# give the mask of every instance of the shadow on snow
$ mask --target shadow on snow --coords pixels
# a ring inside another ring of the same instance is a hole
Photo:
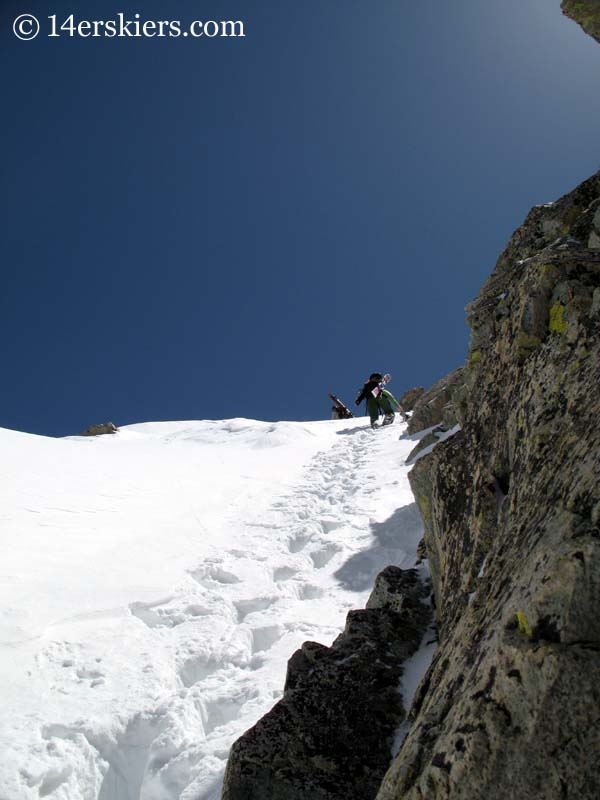
[[[417,546],[423,535],[423,523],[417,506],[415,502],[397,509],[385,522],[370,524],[374,540],[369,549],[353,555],[336,571],[335,576],[344,588],[351,591],[363,591],[372,587],[377,574],[388,565],[393,564],[405,569],[415,566]]]

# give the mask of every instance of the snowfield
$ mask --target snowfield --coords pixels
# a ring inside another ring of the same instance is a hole
[[[147,423],[125,427],[114,436],[53,439],[0,429],[0,450],[2,562],[0,566],[0,800],[218,800],[229,746],[281,697],[288,657],[307,639],[330,644],[344,626],[347,610],[364,606],[376,574],[389,563],[412,568],[422,526],[407,479],[406,457],[415,444],[400,423],[372,432],[365,417],[356,420],[269,423],[246,420]],[[413,660],[421,673],[431,657],[431,646]],[[416,685],[415,672],[407,669],[405,693],[409,699]]]

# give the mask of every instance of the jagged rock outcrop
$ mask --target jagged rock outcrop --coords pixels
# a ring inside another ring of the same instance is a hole
[[[290,659],[283,698],[272,710],[234,744],[228,762],[222,800],[367,800],[374,797],[390,760],[391,739],[405,714],[398,689],[403,663],[418,647],[431,615],[431,607],[427,600],[430,589],[420,581],[416,570],[404,570],[391,566],[380,573],[365,610],[350,611],[344,631],[329,648],[313,642],[307,642]]]
[[[83,432],[78,435],[85,436],[94,436],[108,434],[113,434],[117,433],[119,429],[114,423],[110,422],[106,422],[104,423],[91,425]]]
[[[383,782],[377,800],[455,799],[504,800],[508,797],[591,800],[600,797],[600,526],[600,257],[595,238],[600,195],[600,172],[558,202],[533,209],[500,258],[493,273],[467,311],[472,333],[468,362],[454,401],[462,429],[418,461],[409,477],[425,523],[425,542],[433,579],[440,632],[440,649],[414,703],[410,733]]]
[[[600,42],[600,0],[562,0],[561,7],[564,13],[581,25],[584,31]]]
[[[449,429],[443,421],[419,438],[417,443],[405,461],[406,465],[413,466],[417,459],[432,451],[435,446],[453,435],[457,431],[459,426],[455,425]]]
[[[405,411],[409,412],[413,410],[416,403],[426,390],[424,387],[418,386],[410,389],[403,394],[399,401]]]
[[[421,430],[443,423],[446,428],[452,427],[456,422],[455,410],[452,401],[454,395],[462,380],[462,368],[458,368],[437,382],[428,390],[422,393],[416,401],[408,425],[408,434],[413,434]]]

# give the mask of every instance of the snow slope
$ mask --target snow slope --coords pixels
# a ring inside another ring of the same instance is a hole
[[[3,558],[0,567],[0,800],[175,800],[217,800],[230,744],[281,697],[287,659],[306,639],[330,644],[343,627],[347,609],[364,606],[377,572],[389,563],[412,567],[422,527],[407,480],[404,460],[414,445],[399,423],[373,433],[364,418],[346,421],[268,423],[246,420],[150,423],[128,426],[112,437],[51,439],[0,429],[0,532]]]

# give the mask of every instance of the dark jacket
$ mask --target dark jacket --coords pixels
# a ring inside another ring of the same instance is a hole
[[[354,403],[358,406],[362,401],[363,399],[367,399],[369,396],[373,396],[372,393],[375,388],[379,386],[380,380],[367,380],[362,389],[357,396]]]

